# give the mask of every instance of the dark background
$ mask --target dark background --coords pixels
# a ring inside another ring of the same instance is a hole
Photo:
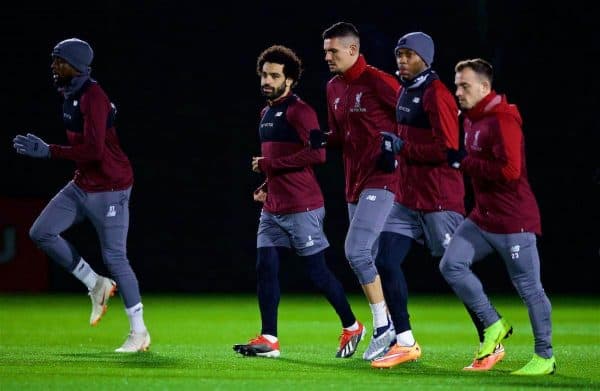
[[[118,108],[117,132],[134,168],[136,182],[133,189],[128,254],[144,292],[254,292],[255,237],[259,208],[250,195],[263,178],[249,170],[251,157],[260,153],[257,135],[258,113],[263,104],[254,65],[259,52],[273,44],[284,44],[298,51],[307,69],[296,92],[316,108],[322,125],[326,128],[325,85],[330,76],[323,56],[321,32],[340,19],[354,23],[361,33],[362,51],[369,63],[389,72],[395,72],[393,49],[398,38],[409,31],[425,31],[433,37],[436,47],[434,67],[453,92],[454,63],[465,58],[482,57],[492,62],[496,72],[495,89],[518,105],[524,120],[529,177],[541,210],[544,235],[539,240],[543,284],[549,293],[598,293],[599,236],[599,133],[597,86],[598,24],[591,2],[465,1],[382,2],[373,1],[319,2],[261,2],[236,5],[231,2],[182,3],[142,1],[35,5],[6,5],[1,14],[3,124],[0,131],[1,197],[50,199],[73,176],[73,162],[36,160],[15,155],[10,142],[16,133],[33,132],[51,144],[67,142],[61,120],[61,99],[52,86],[49,67],[51,50],[58,41],[75,36],[90,42],[96,53],[92,72]],[[347,223],[340,154],[330,150],[327,164],[316,168],[327,204],[326,231],[332,245],[327,252],[329,263],[349,291],[359,291],[359,286],[342,254]],[[450,292],[435,263],[422,248],[415,247],[404,265],[412,292]],[[85,222],[64,233],[98,271],[105,272],[93,227]],[[489,290],[514,292],[500,260],[494,257],[476,267]],[[310,290],[298,257],[284,261],[281,276],[284,291]],[[51,266],[51,290],[80,289],[80,283],[57,266]]]

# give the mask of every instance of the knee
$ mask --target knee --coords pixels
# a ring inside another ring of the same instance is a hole
[[[370,251],[361,251],[355,247],[351,246],[346,248],[346,257],[348,261],[351,268],[357,273],[362,273],[366,269],[375,268],[371,253]]]
[[[346,240],[345,245],[345,255],[351,265],[368,261],[371,256],[371,249],[366,248],[358,244],[354,241],[350,240]]]
[[[125,251],[124,250],[110,249],[102,249],[102,255],[104,263],[109,271],[113,276],[126,276],[134,273],[133,272]]]
[[[513,279],[513,284],[522,300],[526,303],[528,302],[533,303],[544,301],[546,299],[546,295],[541,283],[532,279],[521,279],[519,280]]]
[[[440,272],[445,279],[450,282],[456,278],[456,276],[460,274],[464,269],[462,263],[450,260],[450,258],[443,256],[439,264],[439,268]]]
[[[39,245],[51,239],[53,235],[46,230],[42,228],[39,224],[34,223],[30,229],[29,231],[29,235],[32,241]]]
[[[328,270],[318,267],[320,268],[309,268],[307,272],[310,280],[316,287],[320,289],[324,289],[327,281],[328,281]]]
[[[327,265],[323,252],[319,252],[319,253],[305,257],[306,269],[310,280],[318,287],[322,287],[326,282],[331,274],[331,272]]]
[[[447,259],[444,257],[443,256],[439,263],[438,267],[441,274],[443,275],[447,272],[448,264]]]
[[[345,254],[351,268],[357,277],[361,285],[372,283],[378,274],[373,258],[372,249],[367,244],[370,242],[366,240],[356,240],[358,236],[350,236],[346,239],[345,246]]]
[[[104,261],[107,266],[126,264],[129,264],[126,254],[125,250],[115,249],[103,249],[103,257]]]
[[[354,256],[353,251],[352,245],[348,239],[347,238],[344,244],[344,252],[346,259],[351,260],[352,257]]]

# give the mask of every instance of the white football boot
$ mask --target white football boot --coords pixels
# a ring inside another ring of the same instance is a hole
[[[115,350],[115,352],[126,353],[148,351],[151,341],[148,331],[138,333],[131,331],[125,341],[121,347]]]
[[[107,310],[107,304],[110,297],[114,295],[117,289],[116,283],[111,279],[99,276],[94,287],[90,290],[88,294],[90,297],[92,304],[92,309],[90,319],[90,323],[92,326],[96,326],[104,314]]]

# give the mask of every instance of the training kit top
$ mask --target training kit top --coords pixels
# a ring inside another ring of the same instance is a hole
[[[328,138],[328,145],[341,145],[345,174],[345,182],[346,202],[356,204],[362,191],[367,188],[376,188],[385,189],[395,193],[399,177],[396,172],[387,173],[377,168],[376,161],[381,153],[382,131],[392,131],[396,127],[394,118],[396,99],[400,86],[394,77],[366,63],[364,58],[361,54],[355,64],[342,75],[336,75],[327,84],[328,123],[331,134]]]
[[[508,103],[505,97],[492,92],[474,107],[465,113],[464,129],[465,133],[465,148],[468,154],[461,163],[460,168],[471,177],[475,199],[475,206],[469,217],[482,229],[489,232],[505,234],[523,232],[532,232],[541,235],[541,224],[538,206],[527,177],[524,140],[522,130],[522,119],[516,106]]]
[[[400,181],[396,195],[396,201],[411,209],[424,212],[453,211],[465,215],[464,198],[465,191],[462,173],[450,167],[447,163],[447,149],[458,149],[459,140],[458,108],[452,95],[433,70],[428,69],[410,81],[402,82],[403,88],[399,95],[396,110],[398,134],[405,143],[400,151],[399,170]]]
[[[116,113],[116,109],[98,83],[92,80],[88,80],[79,91],[65,99],[63,105],[63,117],[69,146],[50,144],[50,150],[51,158],[66,159],[74,160],[76,164],[74,183],[85,191],[92,192],[113,191],[125,189],[131,186],[133,182],[133,172],[130,162],[120,146],[114,123]]]
[[[286,214],[312,210],[324,206],[324,201],[312,165],[325,162],[326,156],[325,149],[311,149],[308,143],[310,131],[320,128],[315,110],[296,95],[292,94],[280,98],[266,106],[261,112],[259,131],[263,159],[259,160],[259,169],[267,176],[267,197],[264,208],[267,212],[277,214]]]

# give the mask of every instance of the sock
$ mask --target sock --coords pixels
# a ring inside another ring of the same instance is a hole
[[[263,334],[262,336],[269,341],[269,342],[274,343],[278,341],[278,338],[275,336],[267,334]]]
[[[138,333],[146,332],[146,327],[144,323],[143,316],[143,306],[141,302],[125,310],[130,322],[130,328],[133,332]]]
[[[398,345],[402,346],[409,347],[413,346],[416,342],[412,333],[412,330],[408,330],[396,335],[396,340],[398,344]]]
[[[351,326],[343,328],[346,330],[351,331],[355,331],[359,329],[359,326],[357,321],[355,321]]]
[[[81,257],[79,262],[73,270],[72,273],[73,275],[86,285],[89,291],[95,286],[98,276],[92,269],[88,263]]]
[[[381,302],[373,304],[369,303],[373,316],[373,323],[374,329],[381,327],[388,326],[388,318],[385,301],[381,301]]]

